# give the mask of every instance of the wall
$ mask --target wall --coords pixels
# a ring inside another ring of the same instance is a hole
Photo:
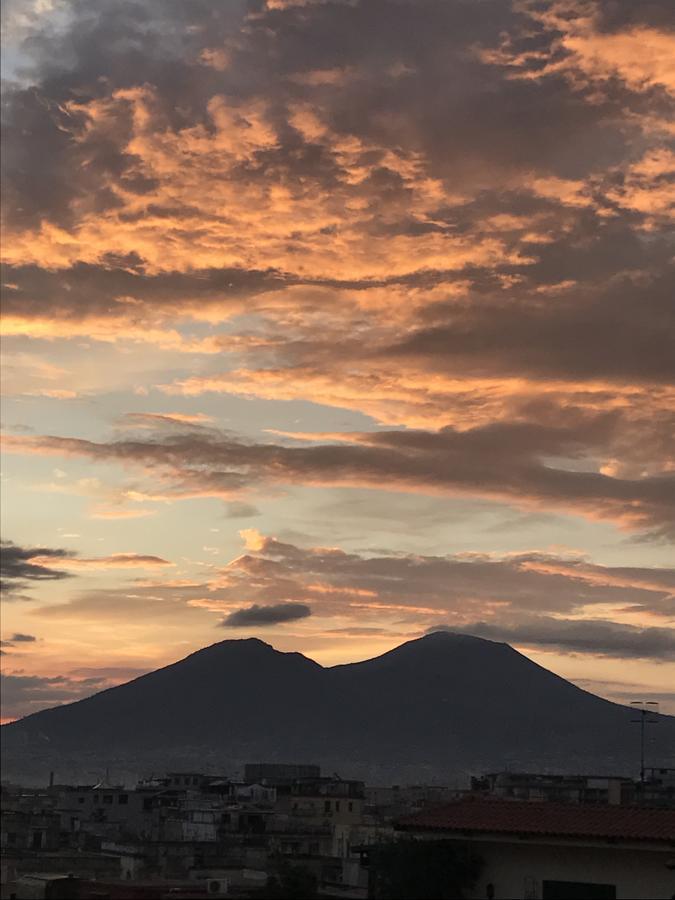
[[[564,846],[535,844],[531,841],[509,842],[493,842],[477,840],[471,842],[472,849],[484,858],[486,865],[470,898],[487,898],[487,883],[493,883],[495,890],[494,897],[498,900],[536,900],[542,897],[541,884],[543,880],[614,884],[617,888],[617,900],[668,900],[675,894],[675,871],[667,869],[666,864],[675,862],[675,849],[645,850],[616,847]]]

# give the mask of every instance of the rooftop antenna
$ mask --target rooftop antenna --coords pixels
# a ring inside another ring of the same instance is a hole
[[[645,778],[645,726],[648,724],[658,724],[659,719],[658,710],[659,706],[658,702],[652,701],[632,701],[630,705],[632,711],[631,724],[640,724],[640,783],[644,786]]]

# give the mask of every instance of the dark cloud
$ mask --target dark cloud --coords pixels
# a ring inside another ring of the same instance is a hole
[[[37,638],[32,635],[20,633],[15,633],[8,639],[0,640],[0,646],[5,647],[14,647],[18,644],[36,642]]]
[[[554,305],[533,296],[530,303],[510,302],[505,298],[448,310],[448,323],[413,332],[397,345],[381,350],[382,357],[418,358],[424,368],[484,376],[529,376],[535,379],[555,378],[570,382],[603,378],[622,383],[675,383],[675,364],[672,353],[675,331],[672,298],[675,270],[664,265],[661,271],[652,267],[653,274],[640,286],[628,277],[613,280],[605,289],[594,284],[580,288],[567,297],[563,294]],[[608,274],[616,268],[616,245],[610,240],[607,246],[610,256],[606,262]],[[602,259],[597,239],[587,251],[597,267]],[[576,276],[569,253],[564,253],[567,278]],[[645,313],[636,317],[637,304]]]
[[[69,573],[59,569],[53,568],[45,563],[45,559],[58,561],[69,556],[66,550],[41,547],[27,548],[17,545],[10,541],[3,541],[0,550],[0,574],[3,593],[9,598],[19,595],[31,582],[58,580],[69,577]],[[37,558],[41,559],[40,563],[33,561]]]
[[[282,603],[269,606],[260,606],[255,604],[250,607],[237,610],[225,617],[221,623],[221,627],[238,628],[246,628],[282,624],[310,617],[313,611],[307,605],[298,603]]]
[[[675,12],[671,4],[651,1],[637,4],[629,0],[612,0],[612,3],[598,4],[597,15],[597,27],[600,32],[613,32],[624,31],[627,27],[644,26],[649,26],[666,31],[675,31]]]
[[[5,313],[37,318],[47,315],[55,321],[67,321],[99,317],[111,320],[133,316],[143,318],[143,309],[150,318],[163,311],[165,315],[179,314],[183,304],[218,305],[224,310],[229,306],[234,312],[256,293],[284,284],[284,280],[277,273],[227,268],[187,272],[146,273],[141,258],[132,254],[126,259],[109,259],[107,265],[80,263],[53,271],[36,265],[13,265],[5,263],[2,267],[2,282],[15,286],[4,294]]]
[[[231,501],[226,504],[226,517],[230,519],[249,518],[255,517],[260,515],[260,511],[252,504],[241,501]]]
[[[675,660],[675,628],[641,627],[599,619],[560,619],[542,616],[534,616],[512,624],[506,623],[478,621],[460,626],[448,626],[446,630],[463,633],[522,646],[543,648],[565,653],[576,653],[628,659],[647,659],[669,661]],[[441,630],[441,626],[431,626],[430,632]]]
[[[148,185],[128,173],[135,157],[124,149],[130,130],[130,110],[118,116],[110,129],[87,133],[87,111],[75,112],[69,101],[86,104],[113,92],[147,82],[162,85],[166,113],[178,121],[188,108],[194,110],[195,78],[208,82],[209,68],[188,63],[195,37],[189,26],[209,18],[204,4],[197,3],[186,16],[177,4],[105,3],[86,4],[75,0],[68,4],[68,26],[54,30],[47,15],[44,29],[38,17],[35,29],[23,39],[22,82],[6,90],[3,141],[4,182],[11,223],[26,227],[45,219],[70,227],[83,211],[98,213],[121,205],[115,189],[126,189],[141,194]],[[224,24],[230,17],[225,10],[218,20]],[[46,153],[41,159],[40,145]]]

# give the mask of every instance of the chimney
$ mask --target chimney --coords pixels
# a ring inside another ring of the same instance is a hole
[[[49,788],[53,788],[54,784],[54,772],[50,770],[49,777]]]

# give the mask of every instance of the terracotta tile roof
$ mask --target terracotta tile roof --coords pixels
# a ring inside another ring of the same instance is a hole
[[[611,840],[675,842],[675,810],[632,807],[579,805],[477,798],[470,797],[442,806],[429,809],[414,815],[402,818],[395,824],[398,829],[408,831],[473,832],[521,835],[543,835],[574,838],[593,838]]]

